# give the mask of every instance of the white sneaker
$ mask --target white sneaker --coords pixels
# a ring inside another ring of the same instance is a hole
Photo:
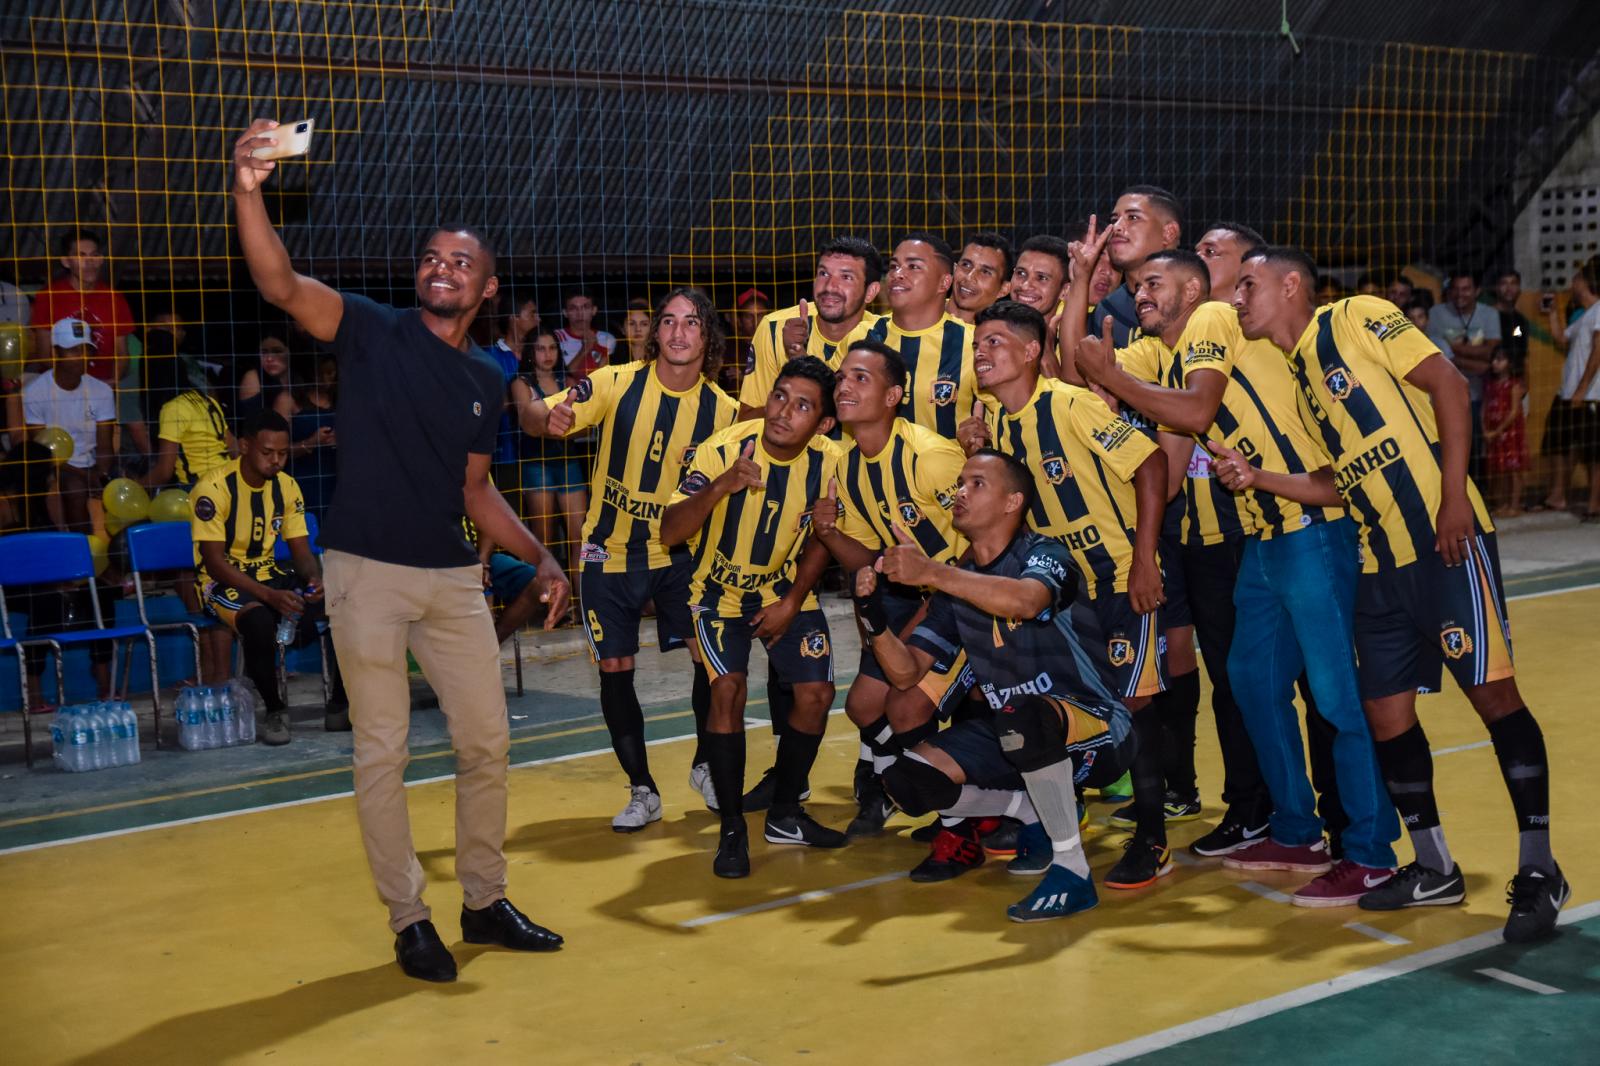
[[[690,787],[701,794],[708,810],[714,813],[719,811],[717,798],[708,763],[699,763],[692,766],[689,778]]]
[[[631,789],[629,802],[625,807],[612,821],[612,829],[617,832],[635,832],[644,828],[651,822],[659,821],[662,816],[662,807],[659,795],[647,786],[638,786]]]

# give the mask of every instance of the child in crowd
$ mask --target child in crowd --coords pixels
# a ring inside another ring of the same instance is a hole
[[[1488,376],[1485,382],[1481,415],[1486,469],[1490,477],[1490,491],[1499,504],[1493,515],[1497,517],[1515,517],[1522,513],[1525,472],[1528,461],[1525,434],[1524,400],[1527,392],[1525,382],[1513,372],[1509,355],[1504,348],[1498,347],[1492,352]]]

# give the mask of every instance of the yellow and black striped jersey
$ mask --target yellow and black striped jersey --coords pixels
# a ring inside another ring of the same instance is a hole
[[[738,405],[716,385],[702,378],[690,389],[678,393],[663,386],[653,362],[600,367],[564,393],[541,400],[551,408],[570,395],[576,419],[570,435],[601,426],[592,476],[591,496],[583,530],[582,562],[601,562],[606,573],[668,567],[671,557],[659,537],[660,516],[686,472],[700,443],[735,420]]]
[[[195,543],[194,558],[199,583],[209,580],[203,568],[199,545],[203,542],[222,542],[228,561],[255,580],[275,569],[274,547],[279,538],[289,539],[308,536],[304,499],[296,480],[282,471],[256,489],[246,483],[240,471],[240,460],[234,459],[201,476],[192,489],[191,536]]]
[[[163,404],[158,415],[158,439],[173,442],[179,446],[173,476],[180,484],[189,485],[205,474],[225,464],[229,459],[227,417],[219,403],[213,398],[197,390],[189,389]]]
[[[926,428],[897,417],[886,446],[876,455],[868,458],[854,441],[844,447],[839,467],[840,531],[870,549],[881,550],[897,543],[891,526],[897,524],[913,537],[930,558],[943,563],[953,562],[966,551],[967,541],[952,525],[951,508],[965,456],[959,446]]]
[[[703,490],[732,466],[748,443],[755,442],[754,460],[765,472],[765,491],[739,489],[717,503],[705,525],[688,543],[694,560],[689,605],[726,617],[747,617],[780,599],[791,587],[801,552],[810,535],[810,508],[837,474],[838,446],[823,437],[815,435],[804,451],[788,462],[776,461],[762,447],[763,420],[753,419],[733,425],[709,438],[699,446],[687,476],[672,498],[673,503]],[[815,595],[807,594],[805,610],[816,607]]]
[[[1246,340],[1239,326],[1237,312],[1228,304],[1213,300],[1197,307],[1171,350],[1156,337],[1145,335],[1117,354],[1122,367],[1135,377],[1171,389],[1185,388],[1191,371],[1215,370],[1228,380],[1209,436],[1235,448],[1259,468],[1282,473],[1300,474],[1324,465],[1320,453],[1299,419],[1298,389],[1282,352],[1266,339]],[[1255,533],[1265,538],[1319,521],[1341,517],[1342,509],[1309,507],[1262,492],[1230,493],[1211,473],[1211,454],[1196,442],[1184,483],[1183,541],[1192,545],[1214,544],[1232,536]]]
[[[868,332],[867,337],[885,342],[899,352],[907,366],[908,384],[900,415],[953,441],[957,425],[972,412],[977,387],[973,367],[973,326],[946,313],[938,323],[924,330],[904,331],[895,325],[891,316],[885,316]]]
[[[783,349],[782,334],[784,324],[800,315],[796,305],[771,312],[759,322],[752,340],[753,363],[740,386],[739,403],[760,410],[764,406],[787,356]],[[807,353],[821,359],[830,369],[837,370],[851,343],[867,335],[882,317],[868,312],[840,343],[828,341],[819,329],[819,313],[809,303],[811,321],[807,339]]]
[[[1301,417],[1333,469],[1336,487],[1362,528],[1364,573],[1404,566],[1435,550],[1435,521],[1441,497],[1442,474],[1435,414],[1428,394],[1405,381],[1404,376],[1439,349],[1393,303],[1375,296],[1355,296],[1318,309],[1288,360],[1298,382]],[[1467,491],[1480,531],[1489,532],[1494,528],[1477,489],[1468,478]]]
[[[1006,413],[986,402],[985,417],[998,450],[1017,458],[1033,473],[1037,494],[1028,518],[1031,528],[1065,543],[1083,575],[1086,593],[1093,599],[1109,592],[1126,592],[1132,561],[1137,502],[1132,481],[1135,470],[1158,449],[1153,440],[1127,420],[1113,413],[1103,400],[1088,389],[1041,377],[1031,398],[1019,412]]]

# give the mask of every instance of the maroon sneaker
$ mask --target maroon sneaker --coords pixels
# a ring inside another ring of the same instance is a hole
[[[974,820],[969,819],[952,828],[941,827],[932,844],[930,854],[910,872],[909,877],[913,882],[927,883],[950,880],[983,864],[985,856]]]
[[[1314,879],[1293,893],[1290,900],[1296,906],[1317,908],[1356,905],[1363,895],[1389,881],[1395,874],[1394,868],[1379,868],[1367,866],[1346,859],[1339,862],[1328,872]]]
[[[1251,871],[1280,870],[1314,874],[1329,872],[1332,866],[1326,842],[1320,839],[1311,845],[1287,846],[1267,839],[1222,857],[1223,866],[1232,869]]]

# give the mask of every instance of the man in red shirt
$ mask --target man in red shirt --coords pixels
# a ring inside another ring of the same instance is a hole
[[[98,234],[83,230],[72,230],[62,235],[58,243],[59,262],[65,273],[36,294],[33,299],[31,319],[34,326],[36,358],[47,359],[51,352],[50,327],[55,322],[70,318],[86,322],[92,329],[95,356],[88,363],[88,374],[115,387],[126,371],[127,339],[136,328],[133,313],[125,298],[102,279],[105,267],[104,245]]]

